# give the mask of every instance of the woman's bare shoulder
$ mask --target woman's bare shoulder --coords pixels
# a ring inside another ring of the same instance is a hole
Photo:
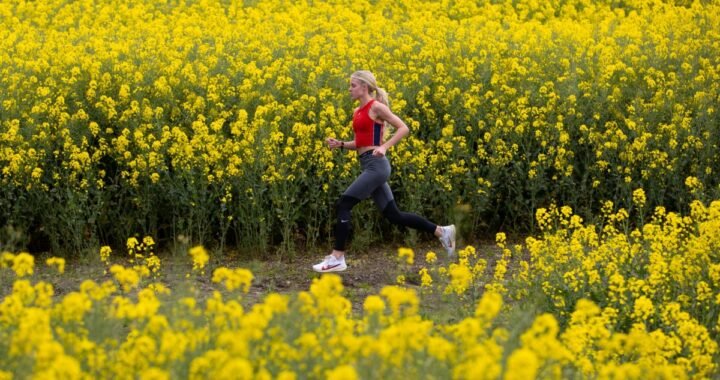
[[[378,101],[374,101],[370,108],[370,112],[374,115],[376,115],[379,117],[387,117],[392,114],[391,110],[388,106]]]

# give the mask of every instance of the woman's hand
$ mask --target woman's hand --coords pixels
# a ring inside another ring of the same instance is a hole
[[[374,156],[380,157],[385,156],[387,148],[383,145],[380,146],[374,149],[373,153],[373,157]]]
[[[333,138],[327,138],[326,141],[327,144],[330,149],[337,149],[343,146],[343,142]]]

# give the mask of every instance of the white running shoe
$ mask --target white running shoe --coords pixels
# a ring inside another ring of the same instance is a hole
[[[441,229],[442,233],[439,239],[446,250],[449,258],[453,258],[455,256],[456,240],[455,238],[456,234],[456,229],[454,225],[450,225],[446,226],[442,226]]]
[[[313,270],[320,273],[336,272],[343,271],[347,269],[347,267],[344,256],[338,260],[333,254],[326,256],[324,260],[320,263],[313,266]]]

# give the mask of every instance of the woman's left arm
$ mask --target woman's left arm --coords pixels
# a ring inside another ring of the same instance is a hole
[[[378,118],[390,124],[395,127],[396,131],[391,138],[379,147],[375,149],[373,155],[378,156],[384,156],[387,150],[388,149],[396,144],[404,137],[408,135],[410,131],[406,124],[385,105],[381,103],[377,104],[374,110]]]

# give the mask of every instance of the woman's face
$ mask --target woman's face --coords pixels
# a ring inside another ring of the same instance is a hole
[[[368,92],[366,84],[361,81],[357,79],[351,78],[350,83],[349,89],[352,100],[356,100],[360,98],[360,97]]]

